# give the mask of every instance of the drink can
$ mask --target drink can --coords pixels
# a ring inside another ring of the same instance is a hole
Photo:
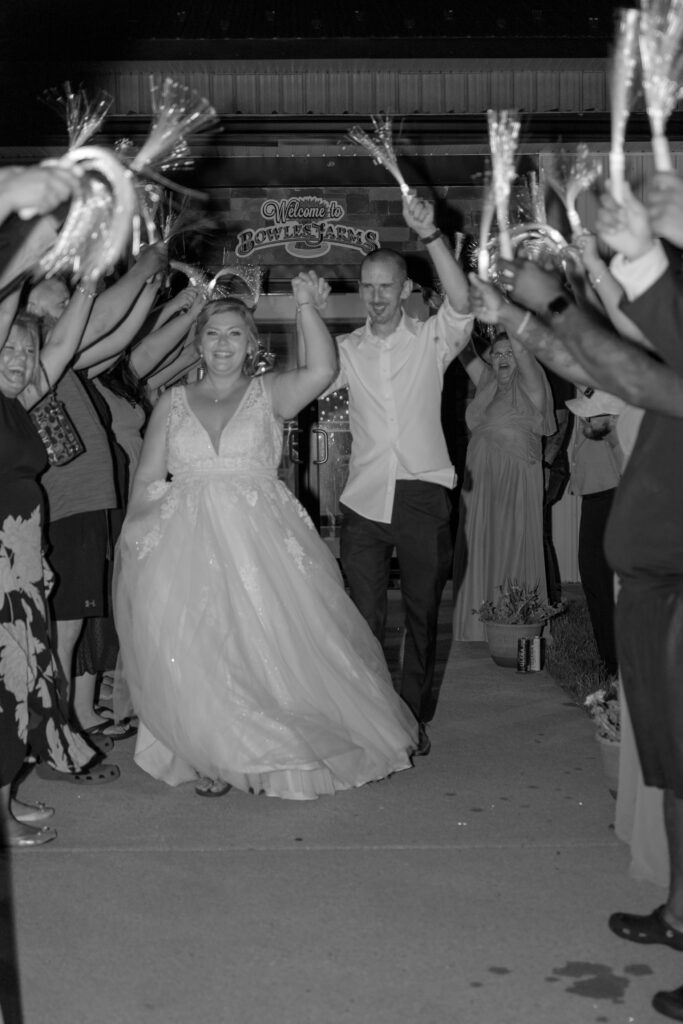
[[[528,671],[541,671],[543,665],[544,641],[542,637],[538,636],[533,638],[529,641]]]
[[[529,648],[530,644],[529,639],[520,637],[518,640],[517,651],[517,672],[526,672],[529,668]]]

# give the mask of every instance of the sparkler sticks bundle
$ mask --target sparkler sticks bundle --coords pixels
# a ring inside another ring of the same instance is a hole
[[[640,16],[637,9],[623,9],[619,13],[611,63],[610,80],[611,112],[611,138],[609,160],[609,169],[612,193],[617,202],[622,202],[625,170],[624,142],[626,125],[633,100],[635,79],[638,66],[639,41],[638,34]]]
[[[118,146],[118,153],[98,147],[73,146],[73,141],[89,137],[101,126],[112,100],[102,93],[91,104],[82,89],[75,93],[67,82],[61,96],[56,89],[48,92],[49,101],[65,115],[71,147],[55,165],[73,169],[81,180],[81,189],[73,201],[57,240],[40,261],[40,269],[48,276],[70,267],[74,278],[86,276],[94,280],[112,268],[132,236],[134,253],[140,250],[142,224],[145,228],[148,242],[156,242],[161,235],[154,221],[164,194],[159,182],[173,188],[173,183],[161,178],[157,171],[187,164],[187,135],[204,127],[215,119],[215,110],[192,90],[170,78],[157,82],[150,78],[153,120],[148,138],[137,153],[129,142]]]
[[[675,106],[680,91],[681,49],[683,42],[683,0],[641,0],[641,9],[639,39],[643,88],[651,132],[654,161],[657,171],[672,171],[671,155],[666,135],[666,124]]]
[[[515,156],[521,124],[520,120],[510,111],[505,110],[498,112],[489,109],[487,114],[492,168],[492,187],[499,232],[499,241],[500,253],[504,259],[511,259],[513,255],[509,235],[509,201],[512,183],[515,176]]]
[[[147,175],[156,168],[165,169],[187,164],[188,151],[186,141],[187,136],[207,126],[215,120],[216,112],[208,101],[186,86],[168,77],[159,82],[152,76],[150,80],[153,114],[153,120],[149,136],[130,164],[132,171]]]
[[[61,88],[52,88],[45,91],[41,97],[44,102],[64,118],[66,125],[69,142],[69,149],[75,149],[84,146],[100,128],[106,117],[113,102],[113,97],[103,90],[98,91],[93,99],[89,99],[85,91],[82,87],[77,90],[73,89],[70,82],[66,81]]]
[[[235,264],[223,266],[214,276],[209,283],[209,297],[214,298],[230,295],[230,290],[218,284],[222,277],[228,277],[237,278],[244,282],[250,293],[251,306],[256,306],[260,297],[263,278],[263,267],[255,264]]]
[[[123,252],[130,233],[130,227],[136,206],[136,197],[132,176],[112,152],[101,147],[80,147],[69,151],[58,161],[58,165],[72,170],[80,179],[80,192],[74,197],[57,239],[39,261],[39,268],[45,276],[50,276],[69,268],[75,278],[95,281],[112,269]]]
[[[408,197],[414,194],[405,180],[399,168],[393,146],[392,135],[392,123],[390,117],[385,117],[383,121],[373,116],[374,133],[371,137],[360,126],[353,126],[348,133],[349,139],[367,151],[375,164],[383,166],[391,173],[399,185],[402,196]]]
[[[477,257],[477,270],[479,278],[484,281],[489,280],[490,255],[488,247],[489,243],[489,237],[495,213],[495,201],[492,187],[490,185],[486,188],[480,223],[479,246]]]
[[[567,216],[572,232],[572,238],[576,239],[583,231],[583,226],[576,207],[578,196],[584,191],[589,190],[601,174],[601,167],[599,161],[591,155],[588,146],[584,143],[577,144],[575,156],[568,159],[564,154],[558,160],[551,177],[552,186],[565,205]],[[621,165],[623,176],[623,159]]]
[[[169,262],[170,269],[178,272],[184,274],[191,286],[199,288],[202,295],[207,301],[212,297],[212,292],[210,288],[211,280],[209,276],[202,267],[193,265],[182,261],[172,259]]]

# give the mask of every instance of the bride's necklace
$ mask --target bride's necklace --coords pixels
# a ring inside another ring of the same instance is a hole
[[[207,375],[207,379],[214,393],[211,397],[213,404],[218,404],[226,398],[232,394],[232,390],[223,395],[220,395],[211,377]]]

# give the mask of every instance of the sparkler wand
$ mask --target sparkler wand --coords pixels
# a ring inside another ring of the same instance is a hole
[[[91,101],[83,88],[73,91],[70,81],[63,82],[62,89],[56,88],[45,90],[41,97],[42,101],[62,116],[65,120],[69,142],[69,149],[75,149],[83,146],[98,131],[106,117],[113,102],[113,97],[101,89]]]
[[[489,185],[486,189],[480,224],[480,233],[479,248],[477,256],[477,268],[479,278],[484,281],[488,281],[489,277],[490,255],[488,247],[491,228],[495,212],[495,200],[492,187]]]
[[[583,231],[583,226],[576,207],[578,196],[592,186],[601,173],[601,167],[599,161],[591,155],[588,146],[583,143],[578,143],[576,150],[576,156],[563,167],[558,165],[557,173],[552,176],[552,183],[553,187],[565,205],[567,216],[572,232],[572,238],[576,239]]]
[[[681,70],[681,47],[683,39],[683,0],[641,0],[641,7],[639,41],[642,69],[642,80],[647,112],[650,123],[655,168],[659,171],[669,171],[673,169],[669,145],[666,136],[666,124],[675,106],[679,93],[679,81]]]
[[[522,122],[510,111],[505,110],[498,112],[489,110],[487,114],[492,165],[492,186],[499,231],[499,246],[501,256],[505,259],[512,259],[513,255],[509,234],[508,211],[511,186],[515,176],[515,153]]]
[[[414,195],[414,191],[408,185],[399,168],[393,146],[392,135],[392,123],[390,117],[385,117],[383,121],[373,116],[372,120],[375,131],[371,137],[360,126],[353,126],[348,133],[349,139],[367,151],[375,164],[385,167],[393,176],[399,185],[402,195],[407,198]]]
[[[612,195],[617,202],[623,202],[623,189],[625,177],[625,164],[624,143],[626,127],[633,99],[635,78],[638,65],[638,51],[639,47],[638,34],[640,15],[637,9],[624,9],[619,12],[611,62],[610,80],[611,110],[611,139],[609,159],[609,170]]]

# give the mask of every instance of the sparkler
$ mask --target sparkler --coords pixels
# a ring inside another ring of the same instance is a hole
[[[669,171],[673,169],[670,151],[666,135],[666,124],[675,106],[679,93],[679,81],[681,69],[681,46],[683,39],[683,0],[641,0],[640,30],[639,35],[643,88],[651,132],[655,166],[658,171]]]
[[[209,283],[209,293],[211,297],[216,297],[221,293],[226,295],[230,292],[218,284],[221,277],[227,276],[240,279],[244,282],[249,290],[252,307],[256,306],[260,297],[264,270],[262,266],[251,264],[237,264],[222,267]]]
[[[85,91],[82,87],[75,91],[67,80],[61,88],[52,88],[45,91],[40,99],[65,119],[69,141],[69,149],[75,149],[83,146],[98,131],[107,115],[113,102],[113,96],[100,89],[93,99],[89,100]]]
[[[375,164],[383,166],[391,173],[399,185],[402,195],[407,198],[414,194],[400,171],[393,146],[392,135],[392,123],[390,117],[385,117],[383,121],[373,116],[372,120],[375,131],[371,137],[360,126],[353,126],[348,133],[349,139],[367,151]]]
[[[611,142],[609,158],[610,181],[613,198],[620,204],[623,200],[623,188],[625,177],[625,166],[624,143],[626,126],[633,98],[635,77],[638,64],[638,33],[640,14],[636,9],[623,9],[619,13],[611,62],[610,83],[611,105]]]
[[[55,165],[69,168],[81,178],[81,192],[74,197],[58,238],[40,260],[40,269],[45,276],[51,276],[63,269],[71,269],[76,278],[94,281],[113,268],[123,251],[130,234],[132,221],[136,206],[136,199],[132,176],[111,151],[98,147],[80,147],[66,153]]]
[[[559,161],[551,180],[553,187],[564,203],[573,238],[578,237],[583,231],[583,226],[576,207],[578,196],[592,186],[601,173],[601,166],[599,161],[592,156],[586,144],[580,142],[577,146],[575,156],[564,162]]]
[[[479,248],[477,256],[478,277],[482,280],[486,282],[489,278],[490,255],[488,249],[490,232],[495,212],[495,200],[492,187],[489,184],[485,193],[480,224],[480,229]]]
[[[159,83],[151,76],[151,88],[153,121],[149,136],[129,165],[135,173],[147,173],[150,168],[170,166],[180,158],[186,162],[187,149],[181,146],[188,135],[205,127],[216,119],[216,113],[213,107],[193,90],[169,77],[165,78]]]
[[[515,176],[515,153],[521,126],[521,122],[512,111],[505,110],[498,112],[489,109],[487,114],[492,165],[492,187],[499,232],[499,244],[501,256],[505,259],[511,259],[513,254],[509,237],[508,216],[508,209],[511,186]]]

